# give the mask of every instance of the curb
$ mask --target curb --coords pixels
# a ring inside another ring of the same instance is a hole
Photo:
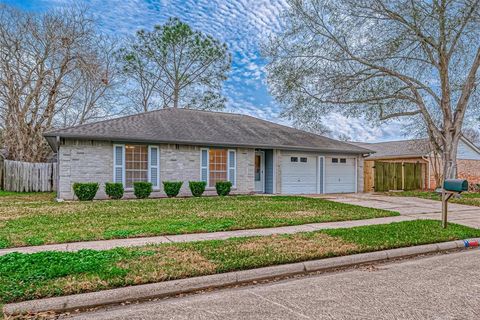
[[[277,278],[354,266],[363,264],[444,251],[467,248],[464,240],[453,241],[409,247],[344,256],[253,269],[163,282],[112,289],[95,292],[79,294],[6,304],[3,308],[4,316],[13,316],[46,312],[63,313],[76,310],[85,310],[102,306],[120,304],[126,302],[147,300],[155,298],[162,298],[204,290],[224,287]],[[469,241],[480,241],[479,237]]]

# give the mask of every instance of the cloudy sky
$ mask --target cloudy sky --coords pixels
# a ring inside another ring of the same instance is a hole
[[[235,112],[245,113],[265,119],[288,124],[287,120],[279,118],[281,107],[270,97],[265,81],[264,67],[267,61],[261,57],[259,48],[261,43],[270,33],[280,31],[282,27],[281,13],[287,6],[286,0],[123,0],[85,0],[104,31],[119,34],[132,34],[139,29],[150,29],[156,24],[162,24],[170,17],[177,17],[188,23],[194,28],[214,36],[227,43],[233,56],[232,71],[224,89],[229,100],[228,109]],[[360,119],[348,119],[334,114],[327,117],[326,125],[333,131],[333,136],[344,134],[358,141],[381,141],[402,138],[400,124],[394,123],[380,127],[372,127]],[[72,0],[0,0],[2,2],[28,10],[43,11],[62,6],[72,2]]]

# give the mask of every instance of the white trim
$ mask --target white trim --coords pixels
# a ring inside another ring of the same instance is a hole
[[[227,178],[229,182],[231,179],[230,174],[230,170],[233,169],[234,171],[234,184],[232,184],[232,188],[236,188],[237,182],[237,154],[235,149],[228,149],[227,152]],[[233,152],[234,154],[234,166],[232,167],[231,168],[230,157],[230,152]]]
[[[355,187],[355,193],[358,193],[358,158],[354,158],[354,168],[355,172],[354,170]]]
[[[277,151],[278,150],[274,149],[272,151],[272,167],[273,165],[272,174],[273,175],[272,180],[273,185],[272,188],[272,193],[276,195],[277,189],[276,183],[277,179],[277,166],[276,168],[277,162]]]
[[[205,167],[207,172],[206,176],[207,180],[206,181],[207,185],[206,186],[208,189],[209,185],[209,163],[209,148],[201,148],[200,151],[200,179],[198,180],[202,181],[202,171]],[[206,151],[207,153],[206,162],[206,166],[203,166],[202,163],[202,157],[203,151]]]
[[[150,145],[148,147],[148,181],[152,183],[153,183],[151,179],[151,170],[156,168],[157,174],[157,179],[156,183],[157,185],[153,187],[153,190],[160,190],[160,172],[159,167],[160,169],[160,150],[158,146],[152,145],[154,146]],[[157,152],[157,164],[156,166],[152,166],[151,155],[151,150],[156,148]]]
[[[116,168],[118,167],[122,168],[122,183],[125,188],[125,178],[126,180],[125,173],[125,145],[123,144],[113,144],[113,182],[115,182],[117,181],[116,176]],[[121,147],[122,149],[122,163],[121,165],[117,165],[116,153],[116,149],[117,147]]]
[[[317,194],[325,194],[325,156],[318,156],[317,159],[317,165],[318,169],[317,176]],[[320,166],[320,159],[323,159],[322,166]],[[322,181],[320,181],[320,177],[322,177]],[[320,188],[320,185],[322,185],[322,188]],[[322,189],[322,192],[320,192],[320,189]]]
[[[255,185],[254,186],[255,192],[258,192],[265,193],[265,152],[263,151],[255,151],[255,155],[259,154],[260,155],[261,155],[260,169],[262,186],[261,190],[256,190]],[[255,177],[254,178],[254,184],[256,184]]]

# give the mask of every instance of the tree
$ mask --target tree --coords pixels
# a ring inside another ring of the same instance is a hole
[[[155,26],[152,31],[139,30],[135,39],[131,40],[129,45],[120,50],[120,57],[124,67],[124,72],[135,84],[134,95],[144,111],[162,107],[180,107],[206,109],[220,109],[224,107],[225,99],[222,94],[223,83],[227,78],[227,74],[230,69],[231,57],[226,45],[213,37],[191,29],[189,25],[173,17],[161,26]]]
[[[480,131],[477,130],[473,128],[465,128],[462,132],[464,136],[477,146],[480,146]]]
[[[286,13],[287,22],[285,30],[266,45],[265,53],[271,58],[267,68],[269,85],[274,96],[286,106],[285,113],[301,119],[308,110],[315,109],[317,113],[336,111],[349,116],[364,115],[373,120],[387,121],[391,119],[412,119],[423,126],[436,149],[441,149],[444,177],[454,177],[456,173],[456,153],[465,117],[471,117],[478,109],[478,69],[480,65],[480,0],[420,0],[416,1],[406,0],[391,1],[385,0],[349,0],[339,1],[317,0],[290,0],[290,8]]]
[[[74,7],[38,14],[23,12],[0,4],[0,128],[3,132],[2,137],[9,159],[37,162],[46,160],[50,151],[42,134],[56,125],[68,125],[79,124],[105,114],[100,111],[110,112],[106,107],[100,103],[114,83],[111,64],[107,63],[108,55],[100,50],[105,49],[103,38],[99,37],[95,31],[95,24],[88,16],[85,9]]]

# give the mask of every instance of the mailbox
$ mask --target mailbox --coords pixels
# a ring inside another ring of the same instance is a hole
[[[467,180],[457,179],[446,179],[444,183],[444,190],[449,191],[457,192],[461,192],[468,191],[468,182]]]

